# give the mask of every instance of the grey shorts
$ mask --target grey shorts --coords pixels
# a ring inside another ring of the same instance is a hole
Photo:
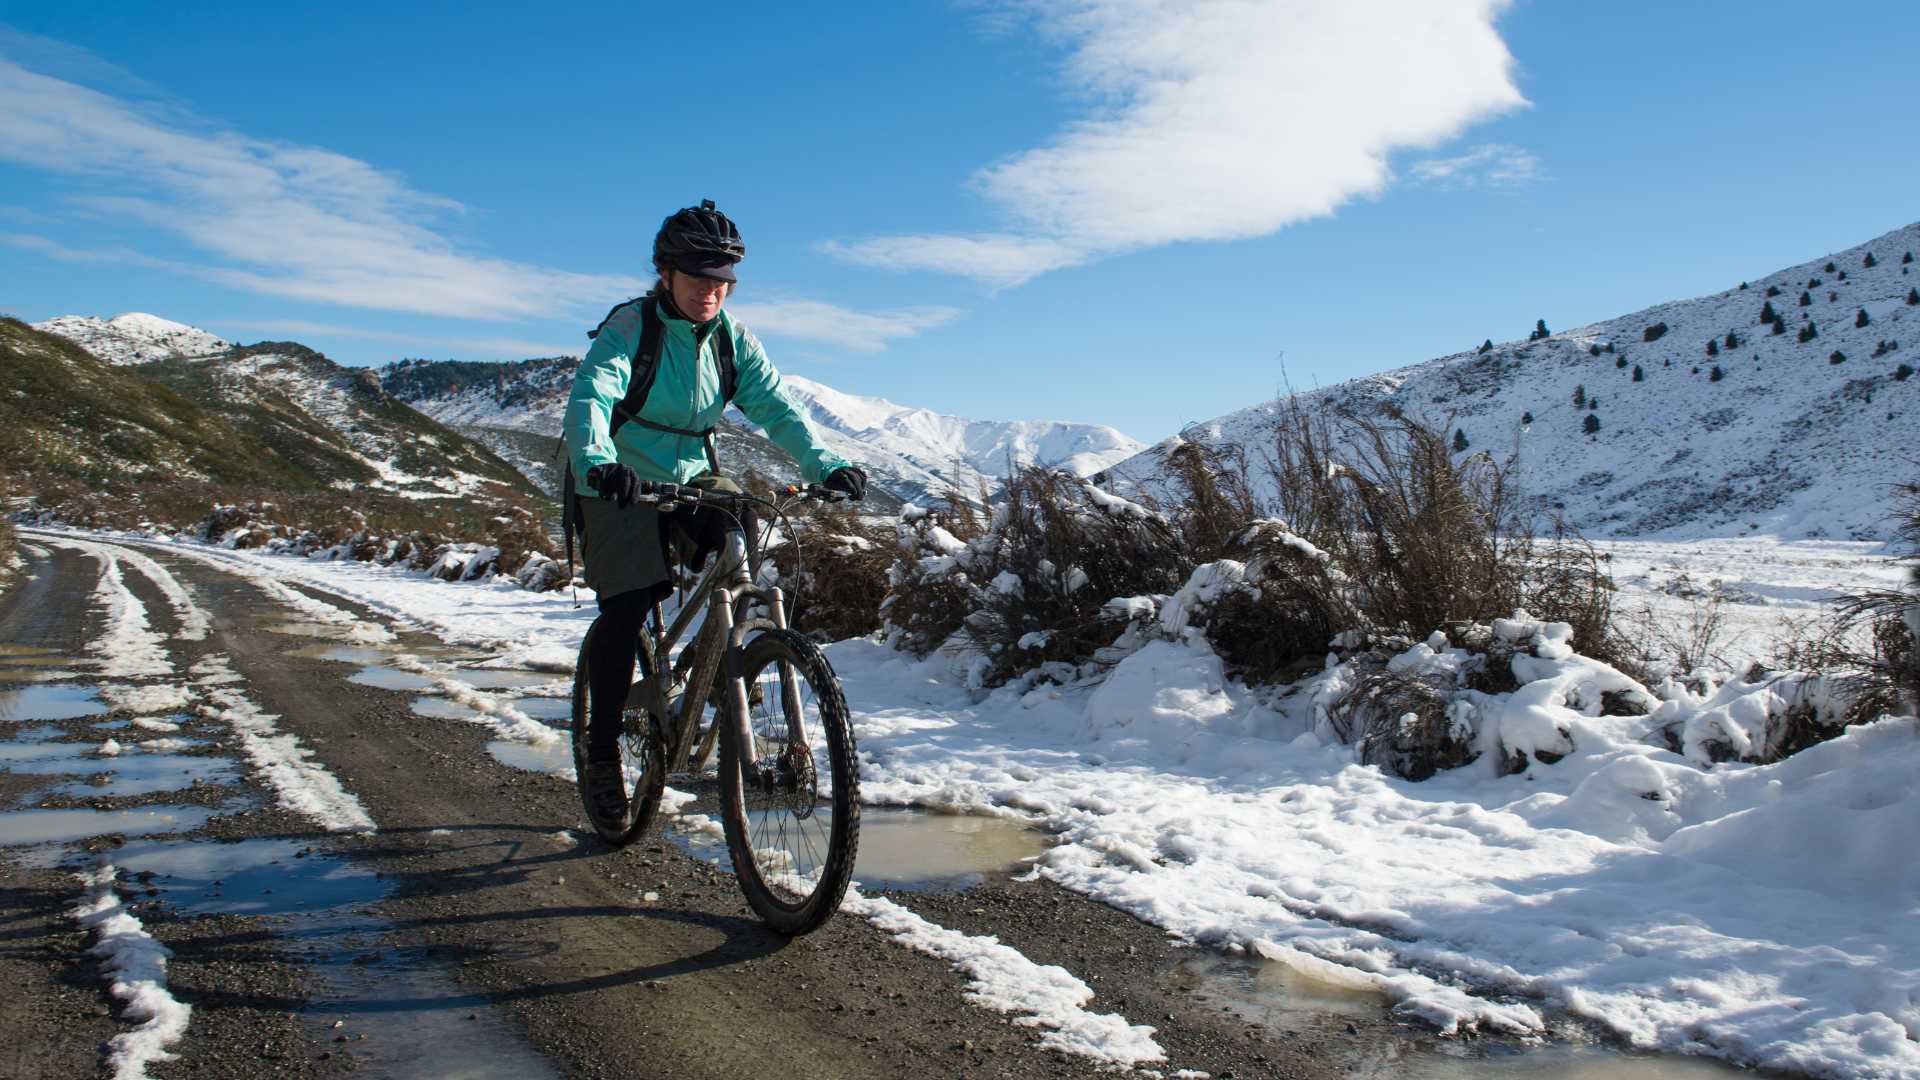
[[[582,550],[586,583],[601,600],[664,582],[670,578],[661,539],[660,515],[652,505],[637,504],[621,510],[614,503],[588,496],[579,500],[582,517]]]

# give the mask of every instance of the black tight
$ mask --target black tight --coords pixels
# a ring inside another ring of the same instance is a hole
[[[621,714],[633,679],[636,660],[636,643],[649,609],[670,591],[670,585],[665,584],[629,591],[599,601],[600,612],[587,658],[590,672],[591,710],[588,720],[589,760],[610,760],[617,757],[622,724]]]
[[[622,727],[621,715],[634,675],[637,640],[649,610],[673,591],[670,581],[601,599],[598,603],[600,613],[588,656],[592,710],[588,719],[589,761],[600,761],[616,759]],[[743,526],[749,553],[749,566],[757,567],[757,518],[750,508],[737,519],[711,508],[703,507],[690,513],[683,511],[673,516],[676,526],[684,529],[698,541],[703,556],[721,548],[728,527]]]

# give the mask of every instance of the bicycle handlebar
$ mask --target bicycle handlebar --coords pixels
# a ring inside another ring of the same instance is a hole
[[[746,503],[774,505],[773,500],[748,493],[733,493],[714,491],[691,485],[649,481],[641,481],[638,486],[638,501],[657,503],[664,511],[676,504],[712,504],[736,506]],[[789,485],[780,493],[802,501],[817,501],[831,503],[847,501],[852,497],[846,493],[817,484],[803,486]]]

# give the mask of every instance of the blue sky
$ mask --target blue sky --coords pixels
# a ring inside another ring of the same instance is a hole
[[[968,416],[1105,422],[1146,441],[1293,387],[1323,385],[1526,333],[1540,317],[1556,330],[1718,288],[1856,243],[1920,218],[1920,120],[1911,77],[1920,3],[1472,3],[1465,0],[1077,2],[847,5],[828,18],[796,4],[699,5],[669,24],[654,5],[570,5],[564,18],[513,5],[0,4],[0,310],[27,319],[144,310],[245,341],[292,337],[354,365],[414,356],[490,360],[577,350],[604,309],[641,288],[652,233],[665,213],[709,195],[740,222],[750,250],[732,308],[761,334],[778,366],[848,391]]]

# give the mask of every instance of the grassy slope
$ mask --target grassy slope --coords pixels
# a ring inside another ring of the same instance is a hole
[[[455,471],[487,478],[529,494],[533,490],[513,467],[483,446],[430,419],[385,393],[371,373],[341,367],[318,353],[294,343],[270,342],[235,349],[230,358],[277,357],[267,362],[273,371],[292,377],[286,380],[237,373],[227,359],[163,362],[143,368],[152,378],[199,400],[211,402],[238,427],[329,480],[362,484],[379,477],[364,457],[388,458],[399,471],[418,476],[443,476]],[[342,431],[311,411],[316,403],[304,396],[316,386],[338,396],[356,433]]]
[[[0,316],[0,478],[0,494],[35,495],[47,481],[65,481],[90,487],[184,479],[295,490],[316,485],[320,479],[295,460],[273,454],[259,439],[235,429],[188,396],[143,377],[132,369],[107,365],[64,338],[38,331],[15,319]]]
[[[351,440],[289,394],[293,386],[239,376],[222,378],[214,361],[172,361],[136,367],[110,366],[64,338],[35,330],[16,319],[0,316],[0,497],[26,498],[71,523],[120,527],[152,522],[184,527],[201,520],[215,504],[273,502],[272,519],[307,528],[354,520],[383,533],[423,529],[448,538],[488,538],[500,529],[495,519],[519,507],[537,518],[551,515],[522,476],[490,452],[386,395],[370,377],[362,378],[299,346],[257,346],[250,350],[293,356],[311,375],[347,380],[340,388],[357,422],[391,444],[396,467],[424,476],[456,470],[499,481],[460,498],[421,499],[361,486],[378,475],[354,452]]]

